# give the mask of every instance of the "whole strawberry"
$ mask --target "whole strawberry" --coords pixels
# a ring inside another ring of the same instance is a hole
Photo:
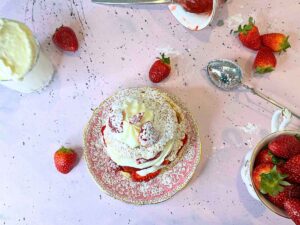
[[[252,173],[252,179],[255,186],[260,192],[264,194],[268,194],[272,196],[276,196],[277,195],[284,190],[284,186],[286,186],[290,184],[284,180],[287,176],[288,175],[283,174],[280,168],[278,168],[271,163],[264,163],[255,167]]]
[[[295,182],[299,184],[300,184],[300,154],[297,155],[292,157],[282,166],[283,171],[288,175],[287,180],[291,182]]]
[[[239,25],[238,30],[233,33],[238,33],[238,36],[243,45],[253,50],[259,50],[261,46],[261,39],[259,31],[257,27],[254,22],[252,17],[250,17],[248,23],[249,24],[243,25],[244,26]]]
[[[286,49],[291,47],[291,46],[288,40],[289,36],[287,36],[281,33],[268,33],[270,34],[265,34],[261,36],[261,38],[263,45],[269,47],[272,51],[277,52],[286,51]]]
[[[163,80],[167,77],[169,76],[171,70],[170,63],[170,59],[169,57],[165,57],[165,55],[163,52],[161,55],[161,58],[158,58],[151,67],[149,72],[149,76],[150,80],[154,83],[157,83]]]
[[[274,54],[273,54],[272,50],[266,47],[262,47],[258,52],[255,59],[254,64],[253,66],[256,72],[257,73],[262,74],[270,72],[274,70],[276,66],[277,62],[277,61]]]
[[[295,136],[291,135],[280,135],[271,141],[268,145],[269,150],[275,155],[282,158],[287,159],[292,157],[298,154],[300,154],[300,142]]]
[[[300,225],[300,200],[298,199],[289,199],[284,202],[284,208],[287,213],[292,220],[293,220],[296,225]]]
[[[296,198],[300,198],[300,186],[296,185],[292,185],[284,187],[284,190],[278,194],[274,196],[268,195],[267,198],[274,204],[279,207],[283,209],[284,207],[284,203],[287,199]]]
[[[266,148],[266,149],[261,150],[256,157],[255,161],[255,165],[258,165],[264,163],[272,163],[276,165],[281,165],[284,161],[285,160],[280,159],[270,152],[270,150]]]
[[[70,27],[64,26],[62,25],[61,27],[57,28],[53,36],[52,35],[52,39],[55,45],[65,51],[69,51],[74,52],[78,50],[78,41],[75,33]]]
[[[54,153],[54,162],[56,167],[58,171],[64,174],[66,174],[70,172],[75,165],[76,164],[77,156],[76,152],[71,149],[63,147],[62,147]]]

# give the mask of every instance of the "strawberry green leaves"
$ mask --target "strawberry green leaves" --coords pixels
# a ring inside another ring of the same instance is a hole
[[[287,186],[291,184],[286,181],[283,180],[288,176],[286,174],[282,174],[278,172],[276,167],[275,165],[269,173],[263,173],[259,176],[261,176],[261,179],[260,192],[264,194],[269,194],[272,196],[276,196],[276,195],[284,190],[284,186]]]

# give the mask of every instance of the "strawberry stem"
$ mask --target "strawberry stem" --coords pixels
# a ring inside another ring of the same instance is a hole
[[[242,35],[246,35],[248,34],[248,30],[249,32],[253,27],[255,23],[252,17],[249,17],[248,22],[248,24],[246,24],[243,26],[239,25],[238,29],[235,31],[234,32],[235,34],[240,33],[244,34]]]
[[[288,40],[289,36],[287,36],[280,45],[281,49],[281,51],[287,52],[286,51],[286,49],[290,48],[291,46]]]
[[[66,153],[70,153],[73,151],[69,148],[65,148],[67,147],[62,146],[58,151]]]
[[[165,64],[170,65],[170,57],[165,57],[165,54],[164,53],[160,53],[161,58],[158,57],[158,59],[159,59]]]
[[[291,184],[283,180],[289,175],[279,173],[277,170],[276,165],[275,165],[269,173],[263,173],[260,175],[261,179],[261,181],[260,192],[264,194],[270,194],[271,196],[275,196],[277,195],[284,190],[284,187],[282,186],[287,186]]]
[[[269,67],[257,67],[256,69],[256,73],[262,74],[270,72],[271,72],[275,69],[271,66],[267,66]]]
[[[277,157],[273,154],[272,153],[271,151],[268,151],[268,155],[271,156],[272,163],[276,165],[282,162],[283,162],[285,161]]]
[[[253,18],[254,17],[249,17],[248,22],[249,24],[254,25],[255,23],[255,22]]]

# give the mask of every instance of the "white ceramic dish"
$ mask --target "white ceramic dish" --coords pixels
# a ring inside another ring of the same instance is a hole
[[[203,29],[209,25],[212,21],[214,17],[216,10],[218,6],[218,0],[213,0],[213,8],[211,13],[199,13],[199,14],[187,12],[181,5],[175,3],[168,6],[170,11],[181,24],[187,28],[194,31],[198,31]]]

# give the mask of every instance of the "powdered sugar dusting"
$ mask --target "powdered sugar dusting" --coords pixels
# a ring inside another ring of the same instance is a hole
[[[115,113],[116,114],[110,116],[108,122],[109,127],[111,128],[112,132],[116,133],[120,133],[123,132],[123,117],[122,112],[119,112]]]
[[[137,114],[132,116],[133,117],[129,118],[129,123],[131,124],[135,124],[139,123],[142,119],[144,114],[145,113],[141,112]]]

